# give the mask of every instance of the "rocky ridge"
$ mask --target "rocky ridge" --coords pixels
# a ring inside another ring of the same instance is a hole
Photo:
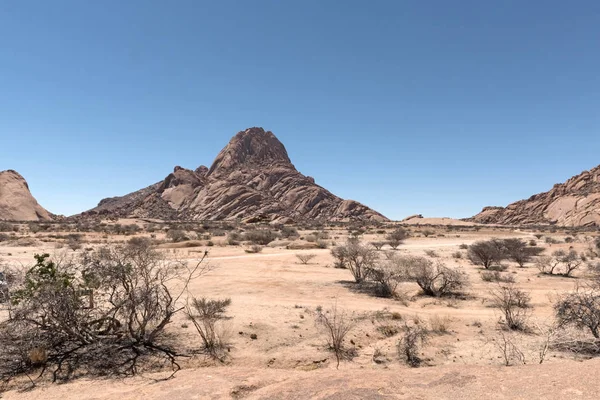
[[[600,226],[600,165],[588,171],[585,171],[571,178],[564,183],[554,185],[550,191],[534,195],[528,199],[515,202],[505,207],[485,207],[480,213],[469,219],[474,222],[490,224],[522,225],[529,224],[553,224],[572,227],[583,226]]]

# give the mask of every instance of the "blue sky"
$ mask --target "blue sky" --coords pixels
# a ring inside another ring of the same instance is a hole
[[[325,0],[285,1],[136,1],[0,1],[0,170],[15,169],[25,176],[37,201],[52,212],[69,215],[94,207],[101,198],[129,193],[165,178],[175,165],[191,168],[210,163],[235,132],[257,125],[274,132],[286,147],[296,167],[339,196],[358,200],[396,220],[417,212],[429,216],[468,217],[487,205],[504,205],[544,190],[600,163],[600,1],[333,1]]]

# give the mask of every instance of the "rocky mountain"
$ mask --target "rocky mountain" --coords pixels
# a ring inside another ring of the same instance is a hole
[[[524,224],[554,224],[562,226],[600,226],[600,165],[588,171],[585,171],[561,184],[557,184],[548,192],[537,194],[526,200],[522,200],[511,204],[506,207],[486,207],[478,214],[470,219],[475,222],[484,223],[517,225]]]
[[[93,209],[82,215],[103,215],[117,217],[134,217],[173,220],[231,220],[285,222],[308,220],[387,220],[384,216],[355,201],[341,199],[315,183],[313,178],[302,175],[291,162],[284,146],[272,132],[256,127],[239,132],[217,156],[210,168],[203,166],[193,170],[178,167],[162,181],[148,187],[124,196],[104,199]]]
[[[0,171],[0,220],[30,221],[49,220],[53,219],[53,215],[43,208],[38,203],[31,193],[28,185],[26,181],[20,174],[13,170],[8,170],[4,171]]]

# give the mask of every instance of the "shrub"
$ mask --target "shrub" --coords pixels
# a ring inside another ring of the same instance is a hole
[[[189,240],[189,239],[184,231],[177,229],[170,229],[167,233],[167,238],[168,238],[173,242],[175,243]]]
[[[511,284],[506,285],[502,285],[491,291],[493,306],[502,312],[506,326],[512,330],[526,330],[526,323],[529,315],[530,299],[529,293],[517,288]]]
[[[297,259],[303,264],[305,265],[309,263],[310,261],[316,257],[316,254],[308,254],[303,253],[299,254],[296,254]]]
[[[506,255],[501,241],[497,239],[493,239],[488,241],[478,241],[468,247],[468,257],[471,262],[476,265],[482,265],[485,269],[489,269],[494,263],[498,263],[506,258]]]
[[[426,250],[424,251],[426,255],[432,258],[437,258],[438,256],[438,254],[433,250]]]
[[[381,250],[381,249],[386,243],[387,242],[379,241],[374,241],[370,244],[377,250]]]
[[[339,368],[340,360],[346,357],[348,353],[344,346],[344,341],[346,336],[355,327],[355,319],[344,311],[337,308],[335,304],[329,311],[323,312],[321,307],[317,307],[316,319],[316,323],[324,330],[329,348],[333,351],[336,357],[337,364],[336,368]]]
[[[232,246],[236,246],[239,245],[241,240],[242,240],[242,236],[240,233],[236,232],[230,232],[227,236],[227,244]]]
[[[377,258],[374,250],[355,239],[349,239],[345,245],[336,247],[331,251],[332,256],[336,259],[335,263],[337,268],[345,268],[349,269],[357,283],[364,281],[367,277],[369,270],[374,264]]]
[[[387,243],[389,244],[392,249],[396,249],[403,243],[407,236],[407,235],[406,231],[402,228],[398,228],[386,236]]]
[[[123,246],[107,247],[83,254],[79,260],[51,260],[48,254],[36,255],[36,264],[25,274],[25,279],[16,286],[11,295],[11,308],[8,318],[0,324],[0,378],[7,379],[17,374],[29,372],[33,367],[27,358],[28,349],[41,348],[48,354],[44,371],[51,371],[54,380],[71,378],[76,372],[97,375],[134,375],[147,363],[167,362],[175,372],[179,369],[177,345],[165,335],[165,328],[182,308],[180,301],[187,290],[187,284],[207,270],[202,260],[190,269],[186,264],[168,260],[145,243],[129,243]]]
[[[591,285],[583,286],[579,285],[575,291],[561,296],[554,306],[555,313],[560,325],[572,325],[580,329],[588,329],[595,339],[600,339],[600,288],[596,285]]]
[[[449,327],[451,320],[451,318],[447,316],[441,317],[437,314],[429,317],[429,323],[431,330],[431,332],[439,334],[444,334],[448,333]]]
[[[419,357],[420,348],[428,342],[429,334],[426,328],[420,324],[409,325],[406,322],[403,338],[398,342],[397,347],[398,353],[400,358],[404,359],[407,364],[412,367],[419,367],[423,360]]]
[[[463,243],[464,244],[459,245],[459,249],[467,250],[469,247],[468,245]]]
[[[219,300],[212,300],[204,298],[192,298],[191,305],[186,306],[186,312],[187,316],[192,322],[202,340],[203,350],[212,357],[217,359],[222,360],[226,354],[223,350],[228,346],[226,332],[222,330],[221,322],[226,319],[225,314],[227,308],[232,303],[230,298]]]
[[[378,294],[383,297],[393,297],[399,284],[402,282],[407,280],[407,274],[406,263],[402,257],[397,256],[371,266],[368,274],[369,278],[378,284]]]
[[[584,262],[577,252],[573,250],[566,252],[562,250],[554,251],[551,256],[540,257],[537,262],[536,265],[542,274],[555,275],[560,275],[570,277],[574,271],[580,268]]]
[[[464,290],[468,284],[468,278],[465,273],[458,269],[454,269],[447,267],[441,262],[434,263],[427,258],[415,256],[408,256],[404,257],[398,257],[405,266],[407,275],[409,279],[417,283],[425,295],[438,297],[453,294],[457,294]]]
[[[498,271],[482,271],[481,276],[482,280],[486,282],[497,282],[514,283],[515,281],[514,277],[511,275],[507,274],[503,274]]]
[[[253,246],[252,244],[249,248],[245,249],[245,252],[248,253],[254,254],[262,252],[263,248],[262,246],[255,244]]]
[[[270,230],[263,229],[265,230],[259,230],[249,231],[244,234],[245,240],[252,242],[254,244],[263,245],[267,245],[271,242],[277,238],[276,233]]]
[[[506,252],[506,257],[516,262],[520,267],[524,267],[524,264],[530,261],[533,257],[538,255],[544,251],[543,248],[531,246],[527,246],[526,242],[520,239],[512,238],[504,239],[502,244]]]
[[[456,259],[461,259],[463,255],[461,255],[463,254],[459,251],[452,253],[452,257]]]

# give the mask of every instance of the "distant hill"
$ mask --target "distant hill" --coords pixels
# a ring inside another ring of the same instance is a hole
[[[29,190],[29,187],[25,179],[17,172],[13,170],[7,170],[5,171],[0,171],[0,220],[34,221],[47,220],[53,220],[53,215],[40,206]]]
[[[193,170],[176,167],[165,179],[150,186],[124,196],[103,199],[97,207],[82,214],[84,216],[99,215],[115,217],[136,217],[172,220],[229,220],[240,219],[247,221],[289,222],[307,220],[347,221],[354,220],[387,220],[383,215],[355,201],[341,199],[315,183],[313,178],[302,175],[291,162],[284,146],[273,133],[260,128],[250,128],[238,133],[217,156],[210,168],[203,166]]]
[[[585,171],[561,184],[556,184],[550,191],[534,195],[528,199],[515,202],[505,207],[485,207],[480,213],[469,219],[475,222],[490,224],[508,224],[512,225],[529,224],[553,224],[572,227],[583,226],[600,226],[600,165],[588,171]]]

